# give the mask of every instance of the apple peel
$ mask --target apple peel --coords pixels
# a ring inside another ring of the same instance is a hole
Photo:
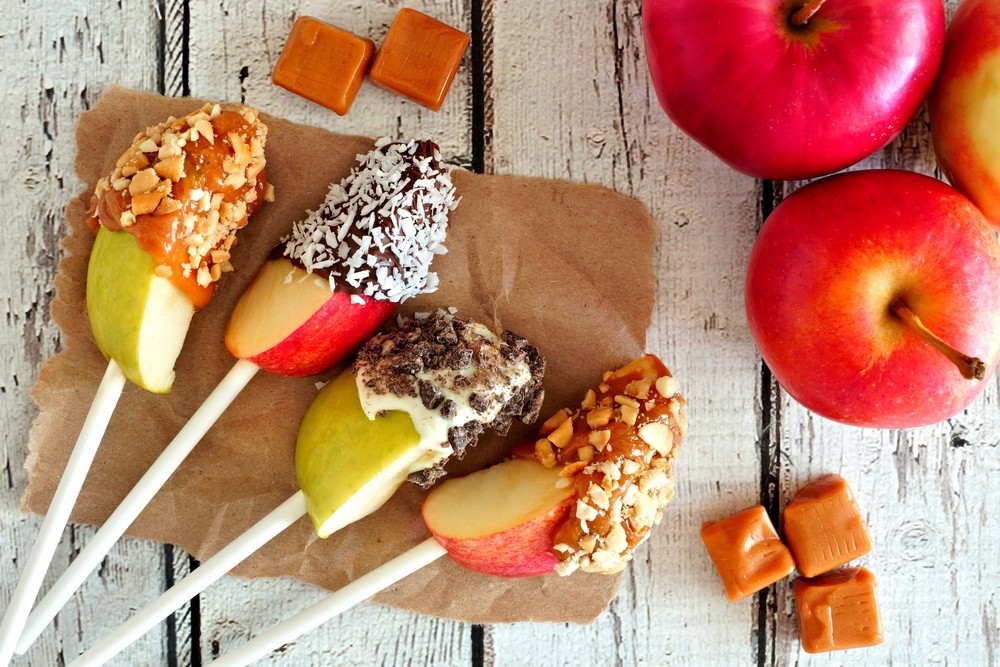
[[[528,342],[507,331],[499,338],[480,325],[455,318],[444,310],[402,322],[398,330],[374,337],[360,352],[353,371],[345,371],[321,389],[301,422],[296,448],[296,469],[301,489],[174,586],[80,656],[78,663],[105,663],[162,620],[304,516],[309,515],[321,539],[379,509],[409,477],[417,484],[426,478],[412,476],[426,469],[438,467],[452,452],[473,444],[485,425],[504,432],[512,418],[535,421],[543,395],[540,385],[545,362]],[[434,381],[441,395],[428,398],[423,386]],[[362,407],[366,402],[377,414],[367,415]],[[255,367],[242,360],[236,365]]]
[[[397,302],[436,288],[437,277],[428,271],[433,257],[442,253],[448,212],[455,208],[454,185],[441,166],[437,146],[430,141],[402,143],[381,139],[344,180],[331,185],[323,208],[300,222],[278,248],[283,256],[268,261],[237,303],[227,329],[226,344],[239,360],[166,448],[29,617],[18,649],[23,651],[51,621],[261,367],[288,376],[312,375],[334,366],[379,329],[395,310]],[[169,386],[181,340],[166,349],[163,331],[186,312],[185,331],[194,309],[168,279],[154,274],[153,263],[124,233],[101,230],[90,263],[110,267],[100,249],[115,243],[174,298],[159,318],[139,331],[150,331],[150,343],[138,346]],[[219,241],[229,251],[235,238],[232,234],[245,220],[245,214],[259,205],[252,179],[263,170],[263,134],[243,142],[235,132],[228,133],[238,163],[242,146],[248,184],[236,191],[247,197],[241,209],[227,204]],[[120,171],[141,158],[152,139],[142,135],[120,161],[111,182],[116,183],[124,177]],[[192,132],[209,132],[206,118],[215,119],[223,112],[210,104],[188,121]],[[88,274],[88,304],[92,293],[111,293],[119,285],[104,272],[97,281]],[[102,351],[103,333],[120,326],[117,319],[106,321],[91,314],[95,336]],[[205,287],[221,275],[222,267],[207,264],[198,269],[198,285]],[[361,256],[376,257],[373,277],[358,271]],[[106,178],[98,183],[97,194],[106,201],[115,188]],[[120,219],[136,227],[145,217],[122,213]],[[229,263],[227,251],[201,259]],[[331,234],[341,242],[339,257],[330,241]],[[97,206],[98,215],[105,221],[107,207]],[[160,139],[166,150],[171,144],[166,133]],[[209,203],[207,192],[194,201]],[[344,292],[343,283],[362,294]],[[187,257],[193,262],[197,252],[192,248]],[[139,372],[134,362],[123,369]],[[379,239],[392,241],[386,250]],[[249,360],[240,351],[253,350]],[[314,272],[329,274],[323,281]],[[192,233],[204,236],[199,226]]]
[[[255,637],[218,659],[215,665],[244,665],[263,657],[447,554],[463,567],[494,576],[535,576],[555,571],[566,575],[578,569],[609,573],[617,572],[622,558],[601,562],[593,547],[586,557],[593,555],[595,568],[574,554],[571,560],[559,560],[572,550],[556,550],[565,532],[558,525],[581,499],[570,478],[581,469],[568,466],[558,468],[548,456],[536,458],[530,446],[515,448],[515,457],[462,478],[452,479],[434,488],[423,503],[422,515],[432,537]],[[615,371],[605,373],[598,388],[588,391],[578,411],[560,411],[543,425],[544,439],[572,452],[584,446],[558,433],[564,424],[571,425],[589,441],[590,422],[623,423],[635,432],[618,433],[597,466],[621,464],[637,456],[645,462],[644,472],[632,471],[622,485],[645,493],[650,487],[645,471],[668,469],[686,427],[676,382],[659,359],[648,354]],[[646,441],[630,452],[625,442],[633,445],[645,426],[667,424],[679,437],[669,448],[657,437],[658,448]],[[626,540],[626,556],[648,536],[648,528],[637,541]],[[638,405],[634,416],[630,401],[640,394],[651,405]],[[668,465],[655,466],[652,462],[658,453]],[[574,521],[581,521],[580,509],[573,509]],[[595,412],[610,408],[612,416]],[[601,547],[607,546],[604,538],[598,538]],[[582,488],[589,490],[589,478]]]

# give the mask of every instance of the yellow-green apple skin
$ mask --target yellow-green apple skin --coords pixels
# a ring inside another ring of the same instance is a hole
[[[766,220],[750,254],[745,292],[748,325],[762,357],[782,387],[803,406],[827,418],[860,427],[905,428],[941,422],[962,410],[987,387],[1000,359],[1000,245],[993,227],[964,195],[941,181],[909,171],[871,170],[839,174],[815,182],[789,195]],[[904,306],[945,343],[983,362],[982,379],[967,378],[959,365],[933,346],[899,315]]]
[[[356,380],[349,370],[336,377],[319,392],[302,420],[297,438],[295,458],[297,481],[305,496],[307,510],[319,537],[325,538],[340,528],[378,509],[405,481],[410,472],[424,467],[429,453],[407,413],[393,410],[370,421],[361,407]]]
[[[461,478],[451,479],[435,487],[428,495],[422,507],[423,520],[433,536],[457,563],[478,573],[506,577],[535,576],[553,572],[558,562],[553,542],[557,528],[568,514],[576,498],[575,489],[559,474],[560,468],[547,468],[533,458],[515,458]]]
[[[942,69],[928,101],[933,142],[940,166],[950,182],[972,200],[995,226],[1000,227],[1000,0],[966,0],[960,6],[953,18],[947,34]]]
[[[87,309],[94,340],[106,358],[113,359],[131,382],[152,392],[165,393],[170,391],[174,378],[174,364],[182,348],[194,311],[194,306],[187,296],[168,279],[155,275],[156,265],[152,257],[138,246],[133,236],[126,231],[110,231],[100,226],[92,251],[88,267],[86,297]]]
[[[343,360],[375,333],[395,311],[397,303],[331,290],[327,279],[308,273],[284,257],[268,260],[237,303],[226,328],[225,345],[234,356],[253,362],[264,369],[277,374],[296,377],[312,375],[325,371]]]

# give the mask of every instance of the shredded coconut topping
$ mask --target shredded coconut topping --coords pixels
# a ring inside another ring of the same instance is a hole
[[[294,225],[291,234],[283,240],[282,254],[309,271],[328,277],[331,289],[399,303],[419,293],[436,291],[439,277],[428,269],[434,257],[447,251],[444,245],[449,213],[458,203],[450,176],[443,168],[438,147],[431,141],[394,142],[382,137],[368,154],[357,156],[360,163],[341,183],[332,185],[321,208]]]

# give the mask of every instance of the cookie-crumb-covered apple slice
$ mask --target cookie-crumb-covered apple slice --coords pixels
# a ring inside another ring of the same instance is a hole
[[[324,537],[380,507],[407,479],[426,488],[444,473],[443,464],[453,455],[461,459],[486,428],[505,435],[514,419],[530,423],[537,417],[543,393],[540,385],[545,361],[532,345],[509,331],[498,336],[483,325],[440,312],[408,320],[396,330],[375,337],[362,348],[355,363],[353,384],[339,378],[323,389],[303,419],[296,448],[296,475],[318,535]]]
[[[559,412],[545,423],[542,439],[518,448],[514,458],[463,478],[451,479],[432,489],[423,505],[423,517],[432,537],[223,656],[215,664],[224,666],[245,665],[268,654],[446,554],[463,566],[485,574],[514,577],[558,572],[565,575],[577,570],[605,573],[620,572],[660,517],[660,509],[673,495],[672,462],[687,425],[682,409],[686,403],[677,390],[677,383],[657,357],[648,355],[605,375],[599,386],[587,393],[580,407]]]

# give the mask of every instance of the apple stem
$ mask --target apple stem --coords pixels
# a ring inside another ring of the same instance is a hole
[[[808,0],[805,4],[792,14],[790,20],[793,26],[797,27],[801,27],[805,26],[821,7],[826,0]]]
[[[911,311],[907,306],[901,303],[897,303],[890,307],[890,312],[901,320],[917,333],[930,345],[942,353],[958,367],[963,377],[967,379],[983,380],[985,376],[986,364],[979,358],[963,354],[944,341],[924,325],[918,316]]]

